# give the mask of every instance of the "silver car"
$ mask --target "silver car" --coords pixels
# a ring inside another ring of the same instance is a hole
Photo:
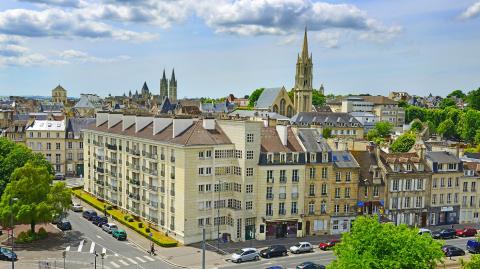
[[[234,253],[231,258],[232,262],[239,263],[246,261],[259,260],[259,254],[256,248],[244,248]]]
[[[119,228],[115,225],[117,224],[111,223],[107,223],[102,226],[102,228],[103,230],[109,233],[112,233],[113,231],[118,229]]]

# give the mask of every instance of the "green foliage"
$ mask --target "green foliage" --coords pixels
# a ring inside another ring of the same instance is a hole
[[[404,108],[408,106],[408,103],[404,100],[400,100],[399,102],[398,100],[398,105],[399,107],[403,107]]]
[[[449,94],[447,96],[448,98],[452,97],[456,97],[459,98],[464,99],[466,98],[466,94],[464,93],[460,90],[455,90],[453,91]]]
[[[11,177],[11,181],[6,187],[0,201],[0,220],[4,223],[8,223],[10,219],[10,212],[13,212],[15,223],[30,224],[31,231],[34,232],[36,223],[43,223],[51,221],[54,215],[59,214],[69,207],[71,203],[70,190],[65,187],[65,182],[57,183],[52,186],[52,176],[44,166],[36,166],[29,162],[22,167],[15,169]],[[16,199],[10,207],[10,200]]]
[[[410,131],[417,132],[421,132],[423,128],[423,126],[421,122],[419,121],[415,121],[411,124],[410,129]]]
[[[466,261],[462,259],[461,260],[461,264],[463,268],[464,269],[476,269],[480,268],[480,254],[472,254],[471,257],[470,261]]]
[[[328,127],[324,127],[326,128],[323,128],[322,132],[322,136],[326,139],[331,138],[332,136],[332,129]]]
[[[468,110],[460,115],[459,120],[456,124],[457,128],[457,132],[460,137],[461,138],[467,142],[471,143],[475,141],[474,140],[476,134],[476,130],[480,128],[480,111],[477,111],[472,109],[468,109]]]
[[[249,101],[248,106],[250,107],[254,107],[261,94],[263,93],[264,89],[265,88],[259,88],[255,90],[254,90],[250,96],[249,97]]]
[[[388,137],[391,134],[393,127],[391,123],[385,121],[381,121],[376,123],[374,129],[376,129],[378,133],[378,136],[382,138]]]
[[[319,91],[315,90],[313,90],[312,95],[312,104],[315,106],[324,106],[326,102],[326,100],[325,96],[320,93]],[[291,99],[293,100],[292,97]]]
[[[476,89],[478,90],[473,90],[469,92],[466,98],[467,99],[468,107],[476,110],[480,110],[480,88]]]
[[[138,223],[138,228],[143,228],[143,223],[141,222]]]
[[[148,227],[146,227],[145,230],[145,232],[149,233],[150,232],[150,228]]]
[[[423,122],[427,121],[426,120],[427,109],[415,106],[408,106],[405,110],[406,122],[410,122],[414,120],[415,119],[417,119]]]
[[[200,100],[202,104],[211,103],[218,104],[216,103],[221,103],[226,101],[226,98],[225,97],[217,98],[204,97],[200,98]]]
[[[30,149],[23,145],[17,144],[5,138],[0,138],[0,196],[1,196],[6,186],[11,180],[11,176],[15,169],[23,166],[29,161],[33,164],[37,166],[41,166],[46,168],[49,174],[53,175],[53,168],[50,163],[46,160],[42,154],[38,153],[33,153]]]
[[[439,105],[442,109],[453,106],[456,106],[456,104],[454,100],[450,98],[444,98],[440,103]]]
[[[37,233],[35,233],[30,230],[26,231],[28,232],[23,231],[18,235],[16,240],[14,241],[17,243],[30,243],[34,241],[43,239],[49,236],[48,235],[48,234],[44,228],[42,226]]]
[[[398,137],[392,144],[390,148],[392,152],[408,152],[412,147],[415,143],[416,139],[416,135],[412,133],[405,133]]]
[[[437,129],[437,133],[442,136],[446,138],[452,138],[454,137],[456,133],[455,131],[456,127],[454,123],[451,119],[447,119],[441,123],[440,124]]]
[[[327,267],[330,269],[376,269],[393,268],[406,269],[410,268],[423,269],[429,269],[433,268],[440,262],[444,255],[441,249],[442,242],[435,240],[430,236],[418,236],[418,229],[412,229],[405,225],[401,225],[397,226],[391,223],[383,224],[378,223],[377,218],[359,217],[354,222],[351,232],[342,234],[342,242],[336,245],[334,249],[337,259]]]

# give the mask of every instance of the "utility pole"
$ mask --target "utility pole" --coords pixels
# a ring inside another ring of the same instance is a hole
[[[96,264],[96,259],[98,255],[96,251],[94,251],[94,269],[97,269]]]
[[[63,251],[62,254],[64,263],[63,264],[63,268],[66,269],[66,251]]]
[[[205,228],[203,225],[202,230],[202,239],[203,237],[202,244],[202,269],[206,269],[205,264],[205,259],[206,243],[205,232]]]

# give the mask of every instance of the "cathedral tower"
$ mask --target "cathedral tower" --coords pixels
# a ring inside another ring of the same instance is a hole
[[[301,112],[312,112],[312,82],[313,78],[312,73],[312,69],[313,65],[312,60],[312,55],[308,53],[307,27],[305,30],[303,44],[301,55],[298,55],[296,67],[296,71],[294,91],[294,105],[296,113]]]
[[[160,81],[160,102],[164,102],[163,101],[168,95],[168,84],[165,73],[165,70],[163,70],[163,75],[161,80]]]
[[[175,75],[174,70],[173,68],[171,78],[169,82],[169,87],[168,96],[171,103],[176,103],[177,101],[177,82],[175,78]]]

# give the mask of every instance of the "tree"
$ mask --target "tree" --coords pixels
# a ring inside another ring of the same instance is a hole
[[[455,135],[455,124],[451,119],[447,119],[441,123],[440,124],[437,129],[437,133],[443,137],[448,138],[453,138]]]
[[[324,106],[326,102],[326,97],[319,92],[320,91],[314,90],[312,92],[312,104],[315,106]]]
[[[401,135],[392,143],[392,144],[390,148],[392,152],[408,152],[412,147],[415,143],[416,139],[416,135],[412,133],[406,133]]]
[[[419,132],[421,132],[423,129],[423,124],[419,121],[415,121],[411,124],[410,129],[410,131]]]
[[[15,169],[11,177],[11,182],[7,184],[6,188],[0,200],[0,218],[3,223],[8,223],[10,219],[10,213],[13,212],[15,223],[30,224],[31,232],[35,234],[35,225],[39,223],[43,223],[51,221],[54,215],[59,214],[69,207],[71,202],[70,190],[66,188],[65,183],[58,183],[51,185],[53,177],[45,167],[41,166],[37,166],[30,161],[22,167]],[[10,207],[10,200],[16,197],[16,201]]]
[[[456,90],[452,91],[449,95],[448,93],[447,98],[455,97],[459,98],[464,99],[466,98],[466,94],[464,93],[460,90]]]
[[[476,269],[480,268],[480,254],[474,254],[473,256],[472,254],[470,261],[463,261],[465,260],[461,259],[461,264],[463,268],[464,269]]]
[[[470,143],[474,141],[474,138],[476,134],[476,130],[480,128],[480,112],[472,109],[468,109],[467,111],[460,116],[460,120],[456,123],[458,135],[465,141]]]
[[[264,89],[265,88],[259,88],[255,90],[254,90],[250,96],[249,97],[249,101],[248,106],[250,107],[254,107],[261,94],[263,93]]]
[[[479,88],[476,90],[470,91],[467,96],[466,99],[467,99],[468,107],[476,110],[480,110],[480,88]]]
[[[331,138],[332,136],[332,129],[327,127],[326,127],[324,128],[323,128],[322,132],[322,136],[326,139]]]
[[[456,102],[453,99],[449,98],[445,98],[440,102],[439,107],[443,109],[448,108],[446,107],[456,106]]]
[[[409,107],[405,108],[405,112],[406,122],[410,122],[414,120],[414,119],[418,119],[423,122],[427,121],[426,120],[426,109],[415,106],[407,106]]]
[[[401,107],[405,108],[410,105],[406,102],[408,101],[403,100],[399,100],[398,102],[398,106]]]
[[[384,138],[390,135],[392,131],[393,127],[391,123],[385,121],[381,121],[376,123],[374,128],[377,130],[378,134],[378,136]]]
[[[379,269],[390,268],[407,269],[411,268],[422,269],[429,269],[433,268],[440,262],[444,255],[441,249],[442,242],[435,240],[429,235],[418,236],[418,229],[412,229],[403,224],[398,226],[390,223],[382,224],[374,217],[359,217],[355,220],[351,232],[342,234],[342,242],[334,247],[334,251],[337,258],[334,262],[327,267],[330,269]]]

